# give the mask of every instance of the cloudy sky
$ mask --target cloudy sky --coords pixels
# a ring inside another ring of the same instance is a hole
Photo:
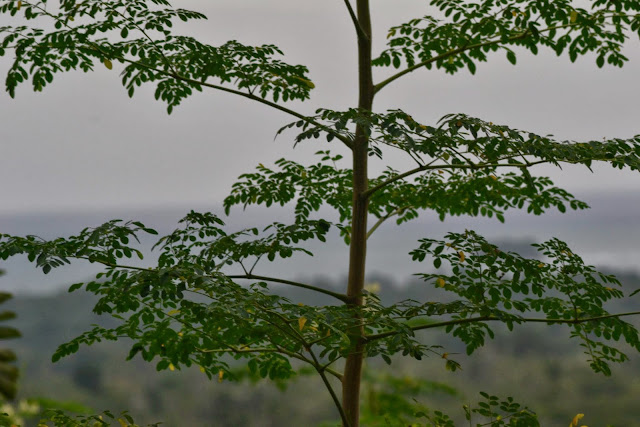
[[[153,88],[147,87],[130,100],[120,85],[116,66],[111,72],[102,66],[92,73],[75,72],[57,76],[52,85],[36,95],[27,84],[20,88],[15,101],[5,94],[0,99],[0,213],[51,212],[94,210],[123,207],[183,206],[220,202],[237,176],[261,162],[266,164],[284,155],[302,161],[327,144],[310,144],[292,150],[291,133],[274,141],[275,130],[292,120],[286,115],[250,101],[214,91],[196,95],[168,117],[164,105],[153,100]],[[402,108],[427,124],[450,112],[464,112],[496,122],[565,139],[584,140],[608,137],[630,137],[640,132],[639,109],[640,43],[629,42],[626,53],[632,60],[622,69],[597,69],[593,58],[581,58],[575,64],[546,52],[536,57],[523,53],[514,67],[499,53],[487,64],[481,64],[475,77],[465,71],[453,77],[438,71],[420,70],[389,86],[376,100],[377,109]],[[288,62],[308,65],[317,87],[309,103],[289,105],[307,114],[319,107],[346,108],[356,101],[356,67],[354,34],[342,1],[280,0],[218,0],[214,2],[185,1],[185,6],[205,13],[210,20],[186,25],[178,29],[216,45],[233,38],[248,44],[273,43],[283,47]],[[551,171],[559,183],[576,192],[614,192],[622,194],[640,190],[640,176],[604,168],[596,176],[580,168],[569,168],[561,174]],[[376,51],[381,50],[388,27],[429,12],[422,0],[373,0]],[[7,70],[10,58],[0,58],[0,69]],[[0,25],[10,24],[8,17],[1,16]],[[386,70],[377,70],[379,80]]]

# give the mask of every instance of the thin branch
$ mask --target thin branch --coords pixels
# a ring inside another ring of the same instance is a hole
[[[119,268],[139,271],[150,272],[156,271],[154,269],[145,267],[141,267],[126,265],[117,264],[102,260],[94,259],[84,256],[76,256],[78,257],[70,256],[66,256],[66,258],[72,258],[84,260],[88,261],[91,263],[96,263],[101,264],[107,267],[115,268]]]
[[[327,378],[325,374],[325,368],[321,368],[318,360],[313,351],[309,348],[309,352],[313,360],[316,364],[316,370],[322,379],[322,380],[330,394],[334,403],[338,410],[343,424],[344,426],[349,427],[350,424],[343,407],[333,388]]]
[[[613,318],[617,318],[627,316],[640,315],[640,311],[631,312],[612,314],[586,318],[572,319],[555,319],[533,318],[524,318],[514,317],[512,320],[519,323],[534,323],[557,324],[565,324],[574,325]],[[411,327],[410,329],[414,331],[457,325],[480,322],[491,321],[505,321],[495,316],[481,316],[472,318],[458,319]],[[402,333],[399,331],[390,331],[363,337],[364,342],[369,342],[393,336]]]
[[[388,219],[394,215],[402,213],[402,211],[407,208],[403,207],[402,208],[398,208],[384,216],[378,219],[378,220],[371,228],[367,233],[367,239],[375,232],[378,227]]]
[[[126,62],[145,67],[152,70],[169,76],[184,82],[203,86],[241,96],[266,105],[286,113],[307,122],[332,135],[337,139],[344,143],[348,148],[352,149],[352,144],[350,139],[335,131],[329,127],[322,124],[314,120],[307,116],[255,95],[237,90],[184,77],[174,73],[169,73],[165,71],[146,66],[138,62],[129,60],[122,58]]]
[[[198,349],[199,352],[204,353],[227,353],[231,352],[236,353],[283,353],[282,350],[275,348],[242,348],[238,349],[229,345],[230,348],[226,349]]]
[[[367,40],[369,39],[369,37],[360,24],[360,23],[351,5],[350,0],[344,0],[344,2],[346,6],[357,33],[360,38],[363,38]]]
[[[395,176],[375,186],[368,189],[363,195],[365,197],[369,197],[374,193],[379,190],[394,182],[415,174],[428,170],[457,169],[471,169],[469,170],[482,169],[492,167],[516,167],[520,168],[524,166],[533,166],[539,164],[550,162],[550,160],[539,160],[541,161],[532,162],[528,165],[524,165],[520,163],[504,163],[500,164],[492,163],[483,163],[471,165],[465,164],[460,164],[452,165],[448,164],[444,165],[426,165],[415,168],[401,174]],[[574,161],[566,163],[579,163],[579,161]]]
[[[168,76],[183,82],[210,88],[230,93],[244,97],[271,107],[303,120],[331,134],[337,139],[344,143],[347,147],[352,148],[351,140],[330,128],[314,120],[309,117],[290,109],[252,94],[233,89],[188,78],[180,75],[173,71],[169,72],[165,70],[161,70],[133,60],[120,56],[114,57],[127,63]],[[70,30],[75,30],[68,23],[60,19],[40,6],[33,6],[38,9],[45,15],[60,23]],[[108,56],[106,52],[101,49],[100,46],[90,42],[85,44],[90,49],[96,51],[104,56]],[[156,49],[158,49],[155,43],[151,42]],[[161,53],[164,59],[168,60],[161,51]]]
[[[318,287],[288,280],[276,278],[255,275],[248,273],[244,275],[225,275],[221,273],[219,276],[212,276],[206,275],[202,277],[213,278],[223,276],[232,279],[260,280],[288,285],[302,288],[325,294],[333,297],[345,303],[349,301],[348,296],[337,292],[335,292]],[[115,264],[107,261],[92,259],[85,257],[75,257],[69,256],[69,258],[74,258],[87,260],[91,262],[95,262],[112,268],[120,268],[148,272],[152,272],[156,270],[149,268],[126,265]]]
[[[374,92],[377,93],[386,86],[403,76],[422,67],[458,54],[468,50],[474,49],[497,44],[503,42],[501,38],[473,44],[465,45],[428,59],[407,68],[395,74],[374,86]],[[578,25],[577,23],[571,23],[547,28],[539,31],[539,33],[548,32],[554,30],[570,27]],[[528,30],[515,36],[510,37],[507,42],[511,42],[526,38],[532,33]]]
[[[260,280],[288,285],[302,288],[325,294],[333,297],[345,303],[349,301],[348,296],[340,293],[335,292],[318,287],[301,283],[283,279],[261,276],[250,274],[244,275],[235,275],[225,276],[231,279],[239,279],[256,280]]]

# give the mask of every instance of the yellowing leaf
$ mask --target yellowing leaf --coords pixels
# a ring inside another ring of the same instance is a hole
[[[308,88],[313,89],[315,88],[315,84],[309,80],[306,79],[298,76],[293,76],[295,79],[305,84]]]
[[[18,1],[17,3],[16,10],[20,10],[22,6],[22,1]]]
[[[180,310],[175,309],[170,311],[166,314],[170,316],[175,315],[180,313]]]
[[[516,10],[512,10],[512,16],[515,17],[519,14],[518,13]]]
[[[578,427],[578,423],[584,416],[584,414],[577,414],[573,419],[569,427]]]
[[[448,354],[450,353],[446,353],[446,352],[442,354],[442,358],[444,359],[448,359]]]
[[[204,367],[200,366],[199,368],[200,372],[205,373],[206,371]]]
[[[223,370],[219,370],[218,377],[218,381],[220,384],[223,380],[224,375],[224,371]]]
[[[577,19],[578,13],[577,15],[577,11],[573,10],[572,10],[570,14],[570,21],[571,23],[575,23]]]
[[[458,255],[459,253],[460,262],[464,262],[465,260],[465,255],[462,251],[459,251]]]
[[[497,181],[497,177],[494,175],[490,175],[490,178]]]
[[[542,268],[546,265],[543,263],[539,263],[538,266],[538,268]]]
[[[376,282],[374,282],[372,283],[366,284],[364,287],[365,290],[371,293],[376,294],[380,292],[381,288],[381,287],[380,283]]]
[[[299,329],[302,330],[304,327],[307,321],[308,320],[304,317],[300,317],[298,320]]]
[[[175,371],[175,366],[173,364],[169,364],[169,370],[171,371]]]
[[[124,419],[120,418],[117,419],[119,420],[117,420],[121,426],[122,427],[128,427],[129,425]]]
[[[445,286],[446,283],[444,279],[440,277],[436,280],[436,285],[441,288]]]
[[[108,59],[104,59],[103,62],[106,68],[110,70],[114,67],[113,66],[112,62]]]

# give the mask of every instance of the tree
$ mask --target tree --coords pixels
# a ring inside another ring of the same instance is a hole
[[[2,348],[0,351],[0,397],[9,400],[15,399],[19,370],[14,364],[17,355],[11,349]],[[21,336],[20,332],[15,328],[7,326],[0,326],[0,339],[13,339]],[[15,318],[16,314],[13,311],[5,310],[0,313],[0,321],[5,321]],[[11,293],[0,292],[0,305],[12,298]],[[4,270],[0,270],[0,276],[5,274]]]
[[[140,234],[158,234],[141,223],[113,220],[70,237],[47,241],[38,238],[1,235],[0,258],[24,254],[45,272],[80,258],[106,267],[94,281],[72,285],[70,291],[83,287],[101,297],[94,310],[121,319],[121,325],[112,329],[96,327],[58,348],[53,361],[77,351],[80,345],[127,336],[133,340],[129,359],[139,354],[148,362],[158,358],[158,370],[197,365],[210,378],[229,379],[231,359],[243,359],[252,373],[274,379],[289,379],[300,364],[310,366],[322,378],[345,426],[358,427],[363,359],[379,356],[390,364],[395,353],[419,359],[432,353],[441,356],[450,371],[460,367],[444,349],[422,343],[415,335],[420,330],[437,329],[461,338],[470,354],[494,336],[490,325],[503,322],[510,329],[528,322],[570,325],[572,338],[580,339],[594,371],[610,375],[609,363],[628,359],[613,343],[621,340],[640,351],[639,332],[622,318],[639,312],[611,314],[606,309],[606,301],[625,297],[616,278],[590,267],[564,243],[555,239],[535,246],[548,261],[531,260],[500,249],[473,231],[448,234],[444,241],[425,237],[411,254],[414,261],[432,260],[435,269],[449,264],[451,273],[421,273],[423,280],[457,296],[453,301],[406,301],[386,307],[364,289],[367,239],[382,223],[394,217],[399,225],[431,209],[443,219],[448,215],[494,216],[501,222],[507,209],[519,208],[538,216],[550,209],[584,209],[588,206],[554,184],[549,178],[532,175],[529,170],[540,164],[579,164],[590,167],[594,161],[638,171],[640,164],[640,137],[583,142],[559,141],[463,114],[445,115],[436,125],[424,124],[400,108],[380,113],[373,108],[374,96],[408,73],[424,68],[456,73],[466,68],[471,73],[494,52],[504,52],[513,65],[518,55],[546,47],[573,60],[592,53],[598,66],[622,66],[627,59],[620,49],[633,31],[640,33],[640,3],[633,0],[593,0],[587,10],[579,2],[530,0],[431,0],[438,12],[389,29],[387,49],[373,57],[369,0],[344,1],[358,41],[359,105],[344,111],[321,109],[311,116],[284,106],[288,100],[307,100],[314,86],[305,67],[284,62],[276,45],[249,46],[233,41],[214,47],[187,36],[172,34],[172,20],[205,19],[201,13],[172,8],[166,0],[60,1],[54,6],[44,1],[5,1],[0,12],[43,24],[4,27],[0,55],[12,51],[15,58],[5,82],[11,97],[20,83],[30,80],[35,91],[42,91],[59,72],[121,66],[123,83],[131,97],[142,83],[156,86],[155,98],[166,103],[168,114],[195,91],[225,91],[281,111],[297,120],[278,131],[297,129],[296,144],[322,136],[350,155],[351,167],[340,166],[342,156],[323,149],[316,164],[304,165],[284,159],[241,176],[224,203],[227,216],[234,206],[294,204],[294,224],[275,223],[264,229],[226,230],[222,218],[212,213],[189,212],[178,229],[156,242],[160,253],[157,266],[141,267],[126,264],[126,258],[144,256],[134,243]],[[343,292],[254,273],[260,261],[309,253],[300,242],[325,239],[332,228],[338,230],[349,247],[348,284]],[[336,304],[316,307],[300,305],[269,292],[271,283],[303,288],[333,298]],[[377,177],[369,178],[368,157],[382,158],[391,150],[401,150],[417,163],[412,170],[400,171],[389,168]],[[389,77],[375,84],[372,75],[372,66],[393,67]],[[534,426],[535,417],[519,411],[509,422]],[[333,207],[339,215],[336,221],[318,217],[321,205]],[[445,426],[446,417],[434,414],[429,422]],[[241,267],[243,274],[229,273],[232,266]],[[486,394],[490,408],[498,401]]]

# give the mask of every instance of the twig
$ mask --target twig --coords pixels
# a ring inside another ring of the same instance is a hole
[[[348,10],[350,16],[355,28],[358,35],[358,36],[367,40],[369,39],[369,37],[360,24],[359,20],[358,20],[349,0],[344,0],[344,2]]]
[[[292,281],[283,279],[261,276],[250,274],[244,275],[234,275],[226,276],[227,278],[232,279],[260,280],[283,284],[302,288],[325,294],[333,297],[343,302],[348,302],[349,300],[348,296],[346,295],[328,290],[314,286]]]
[[[383,224],[386,220],[395,215],[401,213],[407,208],[403,207],[402,208],[398,208],[384,216],[378,219],[378,220],[371,228],[367,233],[367,239],[374,233],[379,226]]]
[[[342,420],[343,426],[347,427],[351,426],[350,425],[348,418],[347,418],[341,403],[329,381],[325,374],[326,367],[321,367],[319,362],[313,351],[309,348],[308,350],[313,359],[316,364],[316,370],[322,379],[322,380],[330,394],[339,412],[340,416]]]
[[[473,165],[463,164],[430,165],[426,165],[415,168],[403,173],[390,178],[374,187],[369,188],[363,195],[363,197],[369,197],[374,193],[379,190],[394,182],[412,175],[428,170],[459,169],[467,169],[472,170],[489,168],[494,167],[516,167],[521,168],[524,166],[520,163],[481,163]],[[539,161],[529,163],[529,166],[550,162],[550,160],[541,160]],[[574,161],[566,163],[579,163],[579,161]]]
[[[233,89],[188,78],[180,75],[173,71],[161,70],[139,62],[120,56],[113,57],[125,62],[167,76],[172,77],[177,80],[196,85],[210,88],[238,95],[266,105],[298,118],[311,124],[332,135],[350,148],[352,147],[351,141],[339,133],[327,126],[321,124],[309,117],[290,109],[252,94]],[[38,9],[45,15],[60,23],[70,30],[74,30],[68,23],[47,11],[47,10],[39,6],[33,6]],[[108,55],[99,46],[90,42],[85,44],[88,48],[106,56]],[[153,46],[158,47],[152,42]]]
[[[501,38],[493,40],[488,40],[483,42],[472,44],[468,44],[428,59],[407,68],[395,74],[374,86],[375,93],[379,92],[383,88],[394,81],[407,74],[420,68],[463,52],[469,50],[497,44],[502,42]],[[548,32],[554,30],[570,27],[578,25],[577,23],[571,23],[547,28],[538,31],[539,33]],[[529,30],[527,30],[522,33],[509,38],[508,42],[516,41],[525,38],[531,34]]]
[[[640,311],[605,315],[587,318],[571,319],[561,319],[523,318],[517,317],[513,318],[513,322],[524,323],[535,323],[558,324],[579,324],[613,318],[636,315],[640,315]],[[458,319],[423,325],[412,327],[409,328],[414,331],[443,327],[447,326],[488,321],[505,321],[495,316],[481,316],[472,318]],[[399,331],[390,331],[372,335],[364,336],[363,339],[366,343],[392,336],[402,333]]]

